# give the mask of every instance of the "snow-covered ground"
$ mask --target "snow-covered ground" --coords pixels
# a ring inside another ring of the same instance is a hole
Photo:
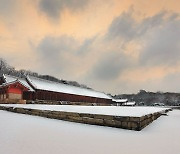
[[[58,120],[49,119],[41,117],[19,114],[0,110],[0,154],[68,154],[136,154],[179,154],[180,148],[179,144],[180,134],[179,132],[180,128],[180,110],[176,110],[169,112],[169,116],[162,116],[144,129],[139,132],[114,128],[81,124],[69,122]]]
[[[165,110],[169,108],[159,107],[136,107],[110,106],[84,106],[66,105],[41,105],[35,104],[37,105],[27,104],[0,104],[3,106],[18,107],[27,108],[44,110],[59,111],[73,112],[82,113],[99,114],[106,115],[123,116],[128,116],[141,117],[141,116],[157,112],[160,112]]]

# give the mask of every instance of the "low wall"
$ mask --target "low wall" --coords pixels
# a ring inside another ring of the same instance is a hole
[[[56,111],[42,110],[34,109],[18,108],[10,107],[0,106],[0,109],[3,110],[19,113],[32,115],[44,117],[49,118],[62,120],[74,122],[89,124],[96,125],[104,126],[108,126],[113,127],[126,129],[139,131],[141,130],[155,120],[163,114],[159,112],[151,114],[150,114],[140,117],[124,117],[118,116],[104,115],[90,114],[80,113],[68,112]],[[170,111],[168,110],[164,111],[166,112]]]
[[[26,104],[40,104],[55,105],[75,105],[90,106],[108,106],[115,105],[117,104],[103,103],[96,103],[82,102],[76,102],[62,101],[55,101],[41,100],[34,100],[36,101],[27,100]]]

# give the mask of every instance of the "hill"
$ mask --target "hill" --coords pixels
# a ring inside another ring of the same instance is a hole
[[[144,90],[140,90],[137,94],[121,94],[113,96],[115,98],[126,98],[130,101],[135,101],[137,104],[142,105],[147,105],[149,106],[154,104],[155,103],[162,103],[166,105],[179,105],[180,103],[180,94],[178,93],[164,92],[166,93],[160,92],[148,92]]]

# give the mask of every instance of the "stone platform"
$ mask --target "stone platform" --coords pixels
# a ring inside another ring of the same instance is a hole
[[[0,109],[0,110],[4,110],[17,113],[26,114],[31,115],[44,117],[54,119],[63,120],[68,121],[81,123],[88,124],[96,125],[113,127],[126,129],[139,131],[141,130],[152,122],[158,118],[163,114],[167,112],[172,109],[166,109],[161,112],[157,112],[150,114],[144,115],[140,117],[128,116],[123,116],[105,115],[97,114],[81,113],[71,112],[57,111],[43,110],[18,107],[2,106],[1,104]]]

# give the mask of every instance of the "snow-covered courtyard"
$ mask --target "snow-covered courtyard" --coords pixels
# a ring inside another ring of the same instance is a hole
[[[168,116],[162,116],[151,124],[139,132],[132,131],[107,127],[89,125],[69,122],[58,120],[49,119],[41,117],[20,114],[4,111],[0,111],[0,154],[51,154],[49,153],[57,154],[120,154],[118,153],[127,154],[179,154],[180,148],[179,144],[180,134],[179,132],[180,128],[180,110],[174,110],[168,113]]]

